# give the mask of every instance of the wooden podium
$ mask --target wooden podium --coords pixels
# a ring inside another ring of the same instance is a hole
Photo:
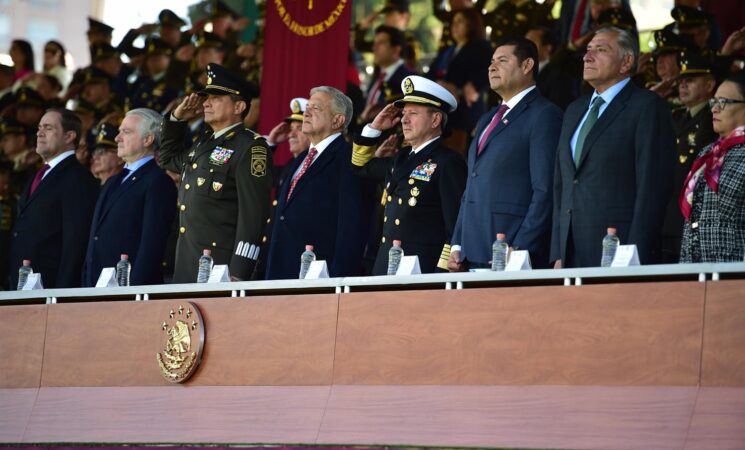
[[[498,287],[455,290],[418,290],[163,300],[68,303],[0,307],[0,442],[27,443],[53,442],[370,444],[462,447],[698,449],[745,448],[745,280],[710,282],[685,281],[557,286]],[[171,384],[161,375],[155,355],[162,350],[163,316],[187,300],[199,305],[207,336],[201,365],[186,384]]]

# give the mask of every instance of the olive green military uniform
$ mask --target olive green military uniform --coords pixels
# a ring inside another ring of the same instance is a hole
[[[174,283],[185,283],[196,282],[199,258],[205,249],[211,249],[215,265],[228,264],[231,276],[240,279],[250,279],[258,258],[265,224],[269,214],[271,183],[270,165],[271,155],[264,139],[241,124],[237,125],[216,139],[212,139],[213,133],[209,130],[189,149],[184,149],[183,145],[188,124],[165,118],[163,130],[163,141],[160,154],[160,164],[166,169],[181,173],[182,178],[178,196],[180,217],[174,276]]]

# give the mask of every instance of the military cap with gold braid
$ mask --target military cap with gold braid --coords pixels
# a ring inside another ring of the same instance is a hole
[[[118,49],[109,44],[105,43],[97,43],[90,46],[90,53],[92,62],[96,62],[107,59],[112,58],[119,57],[121,53]]]
[[[708,25],[709,21],[709,17],[706,12],[697,8],[685,6],[679,6],[672,9],[671,15],[675,22],[678,29],[695,28],[704,25]]]
[[[98,148],[99,147],[112,148],[116,149],[118,146],[115,140],[118,131],[117,127],[110,123],[104,122],[99,125],[98,129],[98,133],[96,137],[95,147]]]
[[[225,44],[224,40],[217,35],[211,32],[201,31],[195,35],[195,44],[196,48],[224,48]]]
[[[654,32],[654,38],[656,47],[653,53],[656,55],[667,53],[678,53],[685,50],[689,47],[689,43],[685,39],[668,29],[662,29]]]
[[[209,12],[213,18],[220,17],[224,17],[228,16],[234,19],[238,17],[238,13],[230,7],[224,2],[220,0],[215,1],[211,1],[207,8]]]
[[[401,87],[404,94],[403,98],[394,102],[395,106],[402,107],[407,103],[420,104],[434,107],[440,109],[445,112],[453,112],[457,107],[457,102],[454,96],[446,89],[437,83],[421,76],[412,75],[405,78],[401,83]]]
[[[89,26],[88,32],[101,32],[107,34],[111,34],[114,28],[89,16],[88,18]]]
[[[242,97],[245,101],[250,103],[252,99],[253,89],[246,81],[232,73],[223,67],[214,63],[210,63],[207,67],[207,86],[197,93],[200,95],[236,95]]]
[[[295,121],[302,122],[304,113],[307,105],[308,100],[304,98],[293,98],[290,103],[290,107],[292,114],[284,119],[285,122],[290,122]]]
[[[26,134],[27,131],[25,127],[15,119],[11,117],[9,117],[0,122],[0,136],[5,135],[15,135]]]
[[[631,11],[621,7],[616,8],[610,8],[604,11],[598,16],[597,22],[599,28],[612,26],[631,31],[632,30],[636,30],[636,21]]]
[[[681,78],[689,78],[701,76],[715,76],[714,64],[710,58],[705,56],[698,52],[690,51],[685,51],[680,53],[679,60],[680,71],[679,76]]]
[[[162,39],[157,37],[151,37],[147,39],[145,46],[146,55],[162,55],[171,56],[173,52],[172,47]]]
[[[35,90],[27,86],[23,86],[15,92],[15,102],[18,107],[23,106],[33,106],[42,108],[45,107],[44,101],[40,94]]]

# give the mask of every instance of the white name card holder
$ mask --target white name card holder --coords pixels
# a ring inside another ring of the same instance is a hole
[[[329,278],[328,268],[325,260],[315,260],[317,261],[312,261],[304,279],[314,279]]]
[[[611,267],[620,267],[639,266],[640,264],[637,247],[634,243],[630,245],[620,245],[617,249],[614,257],[611,264]]]
[[[41,273],[33,273],[29,274],[26,282],[22,288],[22,290],[40,290],[44,289],[42,281]]]
[[[396,274],[396,276],[421,274],[421,271],[418,256],[416,255],[411,255],[409,256],[403,256],[399,264]]]
[[[213,283],[230,282],[230,277],[228,265],[215,265],[212,270],[208,279],[207,283]]]
[[[507,264],[504,271],[515,271],[532,270],[532,267],[528,250],[513,250],[510,254]]]
[[[116,279],[115,267],[107,267],[103,268],[97,281],[95,286],[96,288],[105,287],[118,287],[118,283]]]

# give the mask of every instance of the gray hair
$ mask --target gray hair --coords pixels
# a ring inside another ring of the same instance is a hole
[[[163,117],[157,112],[148,108],[137,108],[127,112],[125,116],[137,116],[141,118],[139,129],[141,137],[145,138],[148,134],[152,134],[154,138],[153,143],[153,148],[154,150],[159,148],[161,140],[162,126]]]
[[[318,93],[324,93],[330,95],[332,99],[331,105],[334,113],[344,115],[344,125],[342,131],[346,132],[352,117],[353,111],[353,105],[351,99],[342,92],[335,88],[328,86],[318,86],[320,87],[315,87],[310,90],[310,95]]]
[[[621,57],[630,56],[634,57],[630,73],[633,75],[637,70],[640,51],[638,37],[636,36],[630,31],[616,27],[611,26],[598,29],[594,34],[609,33],[616,33]]]

